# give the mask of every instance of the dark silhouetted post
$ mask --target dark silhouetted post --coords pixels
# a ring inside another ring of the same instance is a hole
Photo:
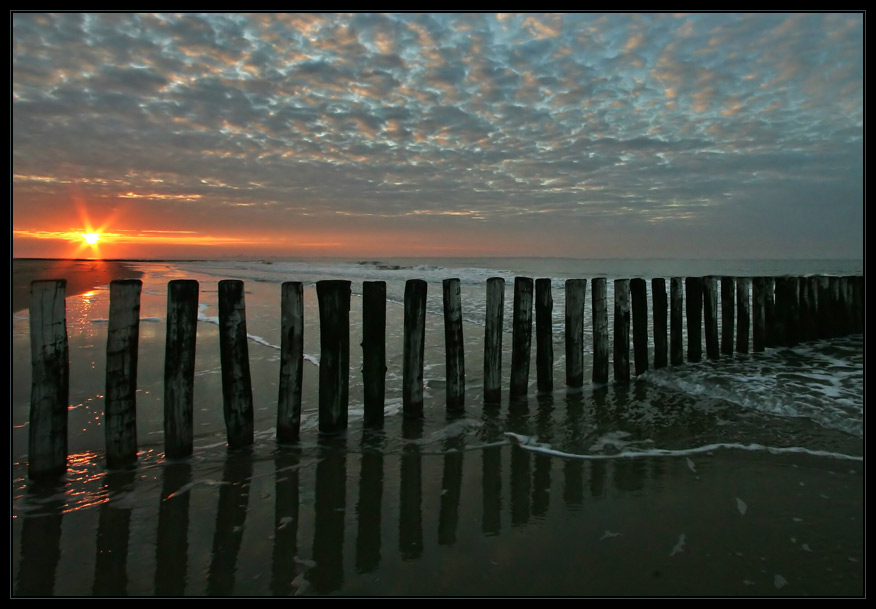
[[[603,278],[594,278],[592,282],[593,361],[592,378],[593,384],[608,384],[609,341],[607,299],[607,280]]]
[[[791,314],[791,291],[790,278],[785,276],[774,278],[774,292],[775,296],[772,320],[772,332],[774,340],[774,346],[789,346],[789,341],[788,324]]]
[[[736,308],[738,311],[738,318],[736,340],[736,352],[741,353],[748,353],[749,349],[750,309],[749,300],[749,293],[751,282],[750,278],[736,278]]]
[[[513,398],[527,395],[530,363],[530,357],[532,322],[533,286],[533,279],[525,277],[516,277],[515,284],[513,311],[512,344],[512,361],[510,385],[510,395]]]
[[[586,292],[586,279],[568,279],[565,284],[565,336],[566,358],[566,385],[570,387],[582,387],[584,371],[583,362],[583,345],[584,311]]]
[[[632,278],[629,283],[630,287],[632,315],[634,356],[635,374],[640,375],[648,370],[648,323],[647,300],[647,285],[645,280],[641,278]]]
[[[766,288],[767,290],[766,282],[764,277],[754,277],[752,280],[752,315],[753,319],[752,342],[752,348],[753,352],[763,352],[766,345]]]
[[[383,422],[385,401],[386,353],[385,331],[386,327],[386,283],[382,281],[364,281],[363,286],[363,362],[364,422],[366,426],[379,425]]]
[[[788,285],[788,297],[786,327],[786,345],[791,346],[799,345],[800,337],[800,278],[795,276],[787,277]]]
[[[64,474],[67,466],[67,432],[69,388],[69,349],[66,329],[65,306],[66,280],[46,280],[31,282],[29,311],[32,366],[32,382],[29,427],[28,474],[30,479]]]
[[[110,306],[107,336],[105,419],[107,462],[108,468],[121,468],[136,462],[137,457],[136,398],[140,297],[142,282],[138,279],[113,280],[110,285]]]
[[[668,326],[667,322],[668,308],[668,304],[665,279],[661,278],[652,278],[651,282],[652,292],[653,325],[654,337],[654,365],[655,369],[666,367],[668,362]]]
[[[219,331],[224,413],[229,449],[251,446],[254,437],[253,422],[253,405],[246,325],[244,286],[241,280],[221,280],[219,284],[218,294],[219,302]]]
[[[303,365],[303,284],[299,282],[284,282],[281,287],[281,344],[279,390],[277,420],[277,441],[284,443],[297,442],[299,438],[301,413]]]
[[[535,283],[536,346],[537,388],[539,392],[551,392],[553,388],[553,361],[552,328],[552,315],[553,303],[551,291],[551,280],[547,278],[539,278]]]
[[[442,285],[443,289],[443,296],[445,340],[446,384],[446,406],[448,411],[455,411],[464,409],[465,395],[465,371],[461,295],[460,282],[458,278],[444,280]]]
[[[614,323],[613,344],[614,366],[614,382],[628,382],[630,377],[629,362],[630,316],[630,284],[628,279],[615,279],[614,284]]]
[[[703,282],[702,278],[696,277],[686,277],[685,282],[688,349],[688,355],[687,360],[690,362],[697,362],[701,361],[702,355],[702,323],[703,301]]]
[[[412,279],[406,282],[404,301],[404,333],[403,356],[403,412],[406,417],[423,417],[423,384],[425,329],[425,316],[427,289],[427,284],[424,280]]]
[[[505,280],[500,277],[487,278],[486,288],[485,331],[484,354],[484,399],[486,403],[497,403],[501,401],[501,373],[504,306]]]
[[[778,345],[777,336],[778,334],[776,326],[776,283],[774,278],[770,277],[764,277],[764,347],[774,347]]]
[[[193,454],[193,410],[194,380],[198,311],[199,285],[195,280],[173,280],[168,283],[167,319],[164,379],[164,436],[165,456],[169,459],[187,458]]]
[[[344,280],[323,280],[316,283],[320,318],[319,406],[319,433],[324,434],[333,434],[341,432],[347,428],[349,396],[349,339],[350,331],[349,316],[351,292],[351,282]]]
[[[819,330],[819,338],[830,338],[834,336],[834,326],[832,314],[832,298],[830,282],[830,278],[826,276],[819,276],[818,281],[818,294],[817,298]]]
[[[703,291],[706,347],[707,357],[710,359],[717,359],[720,355],[717,318],[717,278],[713,276],[708,276],[703,278]]]
[[[735,287],[735,279],[724,275],[721,279],[721,353],[727,355],[732,355],[734,346],[735,322],[735,300],[738,296]]]
[[[670,363],[674,366],[683,364],[683,354],[684,350],[683,341],[683,297],[682,278],[673,277],[670,281]]]

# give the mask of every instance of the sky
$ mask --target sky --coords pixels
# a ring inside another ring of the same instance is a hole
[[[11,231],[13,257],[198,258],[337,256],[555,256],[585,258],[862,258],[864,246],[864,14],[596,13],[533,14],[11,13]],[[87,233],[100,234],[95,244],[84,241]]]

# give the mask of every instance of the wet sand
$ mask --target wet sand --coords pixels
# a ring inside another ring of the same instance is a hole
[[[27,309],[29,305],[31,282],[37,280],[66,279],[66,296],[71,296],[87,292],[99,286],[107,285],[114,279],[134,279],[142,277],[142,273],[121,262],[98,260],[21,259],[12,259],[11,284],[12,314]]]

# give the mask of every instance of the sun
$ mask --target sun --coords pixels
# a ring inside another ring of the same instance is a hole
[[[83,238],[86,243],[93,245],[97,243],[100,239],[101,235],[98,233],[91,232],[89,233],[83,234]]]

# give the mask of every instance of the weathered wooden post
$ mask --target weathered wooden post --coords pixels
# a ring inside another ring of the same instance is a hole
[[[324,434],[333,434],[341,432],[347,429],[349,397],[349,341],[350,331],[349,316],[351,293],[351,282],[344,280],[323,280],[316,283],[320,320],[319,402],[319,433]]]
[[[688,353],[687,361],[692,362],[697,362],[701,361],[702,355],[702,323],[703,301],[703,280],[699,277],[687,277],[685,280]]]
[[[634,355],[635,375],[640,375],[648,370],[648,324],[647,301],[647,285],[645,280],[641,278],[634,278],[629,281],[631,299]]]
[[[222,373],[223,400],[228,446],[233,449],[251,445],[254,439],[253,420],[253,405],[246,325],[244,286],[241,280],[221,280],[218,285],[220,354]]]
[[[788,285],[788,298],[787,309],[786,332],[786,344],[789,346],[796,346],[800,341],[800,322],[801,318],[800,313],[800,278],[795,276],[787,277]]]
[[[736,278],[736,307],[738,311],[738,319],[736,339],[736,352],[741,353],[748,353],[749,346],[750,313],[749,296],[749,292],[751,281],[749,278]]]
[[[753,352],[763,352],[766,345],[766,321],[765,317],[766,311],[766,282],[764,277],[754,277],[752,280],[752,306],[753,314],[752,348]]]
[[[735,278],[724,275],[721,279],[721,353],[725,355],[732,355],[734,344],[735,307],[734,306],[735,300],[738,296],[735,287]]]
[[[776,282],[774,277],[764,277],[764,347],[773,347],[777,346],[776,312]]]
[[[299,282],[284,282],[281,287],[281,344],[279,390],[277,420],[277,440],[282,443],[298,442],[300,430],[303,366],[303,284]]]
[[[166,340],[164,379],[164,436],[165,456],[169,459],[177,459],[191,456],[193,452],[193,412],[194,378],[198,313],[199,283],[193,280],[173,280],[168,283]]]
[[[565,283],[565,336],[566,358],[566,385],[570,387],[582,387],[584,371],[583,362],[583,344],[584,310],[586,294],[586,279],[568,279]]]
[[[628,382],[630,378],[629,361],[630,317],[630,283],[628,279],[615,279],[614,284],[614,317],[613,350],[614,361],[613,368],[614,373],[613,377],[615,382]]]
[[[858,275],[853,278],[852,289],[853,308],[854,318],[854,329],[855,333],[861,333],[864,329],[864,303],[865,293],[864,279],[863,275]]]
[[[65,313],[66,279],[37,281],[31,282],[29,314],[32,367],[32,382],[29,427],[28,475],[31,479],[61,475],[66,471],[67,466],[69,387],[69,352]]]
[[[668,326],[667,322],[668,308],[668,304],[665,279],[661,278],[652,278],[651,282],[654,338],[654,365],[655,369],[666,367],[668,363]]]
[[[443,289],[443,296],[445,340],[446,384],[446,407],[448,411],[458,411],[464,409],[465,395],[465,371],[461,295],[460,282],[458,278],[444,280],[442,285]]]
[[[533,292],[533,279],[526,277],[516,277],[513,308],[512,347],[512,360],[510,384],[510,397],[515,398],[527,395],[530,363]]]
[[[553,356],[552,333],[552,315],[553,303],[551,291],[551,280],[547,278],[538,278],[535,283],[536,349],[537,387],[539,392],[551,392],[553,388]]]
[[[773,346],[789,346],[788,324],[791,313],[791,289],[789,277],[784,276],[774,278],[774,303],[772,321],[772,334],[774,341]]]
[[[486,287],[484,361],[484,397],[485,403],[497,403],[501,401],[501,373],[504,306],[505,280],[500,277],[487,278]]]
[[[404,333],[403,356],[403,416],[419,418],[423,416],[423,380],[425,337],[425,316],[427,289],[427,284],[424,280],[412,279],[406,282],[404,301]]]
[[[853,288],[853,276],[843,276],[841,279],[841,284],[843,295],[844,308],[843,311],[844,324],[845,328],[844,335],[848,335],[854,332],[854,328],[855,324],[854,319]]]
[[[363,286],[363,359],[362,370],[363,374],[364,412],[363,423],[367,426],[379,425],[383,422],[385,401],[386,353],[385,331],[386,327],[386,283],[382,281],[364,281]]]
[[[105,423],[107,465],[110,469],[122,468],[137,461],[136,398],[140,297],[142,282],[138,279],[113,280],[110,285],[110,306],[107,336]]]
[[[703,292],[705,331],[706,345],[706,351],[708,359],[717,359],[720,355],[720,351],[717,318],[717,277],[713,276],[708,276],[703,278]]]
[[[830,278],[827,276],[819,276],[818,281],[818,298],[817,296],[818,305],[819,338],[830,338],[835,336],[835,327],[832,312],[832,295],[830,283]]]
[[[816,305],[815,300],[817,293],[817,281],[814,276],[800,277],[800,326],[799,337],[801,341],[810,341],[817,338],[816,311]]]
[[[670,281],[670,363],[674,366],[683,364],[683,298],[682,279],[674,276]]]
[[[592,374],[592,383],[597,384],[608,384],[609,341],[607,299],[607,280],[603,278],[594,278],[592,282],[593,365]]]

